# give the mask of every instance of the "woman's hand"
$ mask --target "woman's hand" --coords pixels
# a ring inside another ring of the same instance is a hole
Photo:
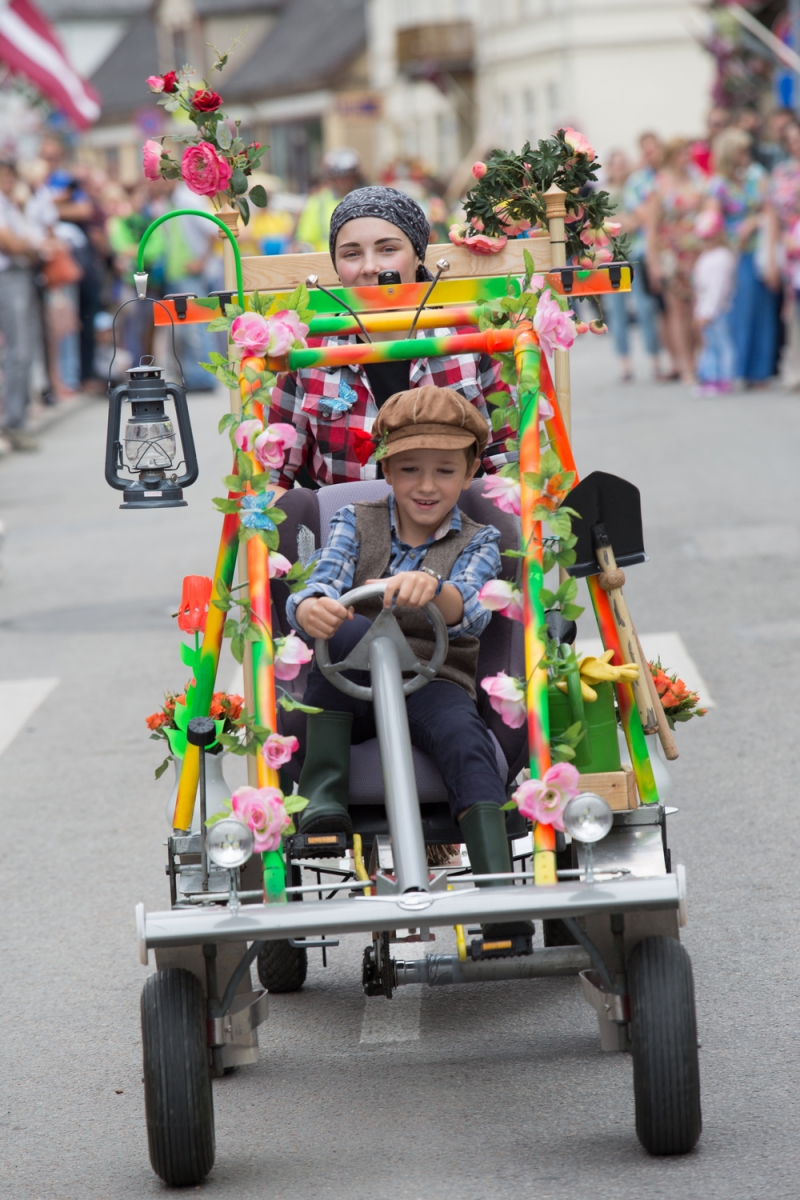
[[[387,582],[384,597],[384,608],[391,608],[393,598],[399,606],[420,608],[435,598],[438,585],[438,580],[426,572],[416,571],[405,571],[391,577]],[[384,581],[369,580],[368,583]]]
[[[295,615],[298,623],[309,636],[326,640],[333,636],[345,621],[353,619],[354,609],[342,606],[338,601],[326,596],[305,598],[297,607]]]

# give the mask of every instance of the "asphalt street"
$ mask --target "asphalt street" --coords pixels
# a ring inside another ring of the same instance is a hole
[[[800,395],[774,390],[703,401],[678,385],[618,384],[609,342],[585,337],[573,355],[574,442],[581,473],[602,467],[640,486],[649,563],[628,570],[627,599],[641,632],[678,632],[717,704],[706,717],[678,730],[680,758],[673,768],[671,846],[689,873],[689,923],[683,934],[696,970],[704,1130],[696,1151],[681,1159],[650,1159],[635,1140],[630,1058],[601,1052],[594,1015],[572,979],[432,989],[409,987],[391,1001],[364,998],[359,981],[364,937],[344,938],[326,970],[314,951],[303,993],[272,998],[258,1064],[214,1083],[218,1160],[201,1193],[230,1200],[482,1200],[513,1195],[536,1200],[644,1200],[680,1196],[725,1200],[796,1198],[800,1156],[796,1091],[800,1060],[798,985],[798,679],[800,675]],[[202,472],[186,509],[123,513],[103,478],[105,404],[90,405],[43,435],[43,451],[0,463],[0,516],[8,528],[0,596],[0,685],[7,690],[3,718],[16,733],[0,755],[2,893],[0,1196],[9,1200],[137,1200],[166,1192],[149,1167],[145,1134],[138,1005],[146,972],[137,959],[133,906],[167,907],[164,812],[171,781],[152,781],[162,748],[149,741],[144,719],[184,677],[174,620],[184,574],[211,574],[220,524],[210,502],[230,453],[215,427],[227,399],[214,396],[191,401]],[[236,665],[227,658],[219,678],[226,684]]]

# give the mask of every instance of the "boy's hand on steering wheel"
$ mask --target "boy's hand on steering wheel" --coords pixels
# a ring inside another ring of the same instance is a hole
[[[310,637],[328,639],[333,636],[344,622],[353,618],[355,611],[351,608],[345,608],[337,601],[327,596],[307,597],[298,605],[295,615],[298,622]]]
[[[426,572],[414,571],[407,571],[399,573],[388,580],[384,596],[384,608],[391,608],[393,599],[399,606],[415,608],[420,608],[434,599],[438,585],[438,580]],[[367,583],[378,582],[383,582],[378,580],[368,580]]]

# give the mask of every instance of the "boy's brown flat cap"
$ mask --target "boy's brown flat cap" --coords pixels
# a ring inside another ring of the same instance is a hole
[[[373,437],[378,440],[386,436],[385,448],[381,457],[388,457],[404,451],[421,448],[442,449],[460,449],[475,445],[479,456],[489,440],[489,423],[474,406],[453,389],[424,386],[394,394],[385,403],[380,410],[373,426]]]

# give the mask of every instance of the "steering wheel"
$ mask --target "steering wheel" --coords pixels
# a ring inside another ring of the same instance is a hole
[[[369,646],[377,637],[387,637],[395,644],[401,671],[415,671],[414,677],[403,682],[403,693],[407,696],[419,690],[435,677],[445,660],[449,643],[446,623],[439,609],[430,601],[423,608],[435,631],[435,644],[433,656],[427,665],[419,664],[391,609],[383,608],[369,630],[344,660],[338,663],[331,663],[326,639],[315,639],[315,651],[317,663],[322,672],[339,690],[352,697],[372,701],[373,688],[360,685],[344,677],[343,672],[350,670],[370,670]],[[389,579],[351,589],[338,600],[345,608],[383,595]]]

